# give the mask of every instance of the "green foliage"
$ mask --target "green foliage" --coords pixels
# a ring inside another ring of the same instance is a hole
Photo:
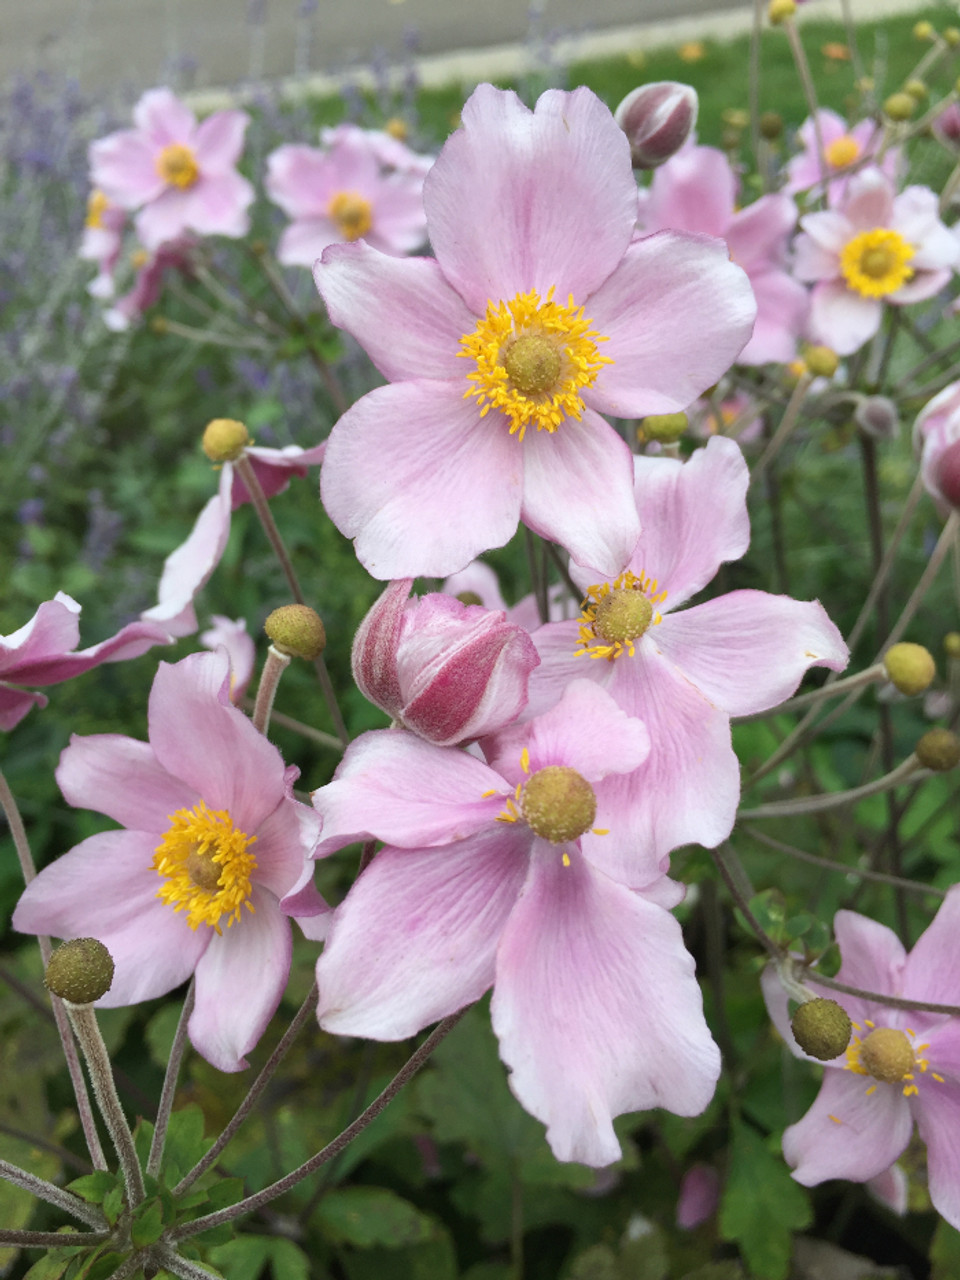
[[[786,1280],[790,1263],[793,1232],[811,1225],[812,1213],[807,1194],[790,1176],[779,1154],[773,1154],[765,1143],[749,1125],[737,1122],[733,1124],[728,1173],[720,1210],[720,1228],[723,1238],[738,1243],[751,1270],[761,1280]]]

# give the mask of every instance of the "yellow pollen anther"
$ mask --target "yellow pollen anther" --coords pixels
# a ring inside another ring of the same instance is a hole
[[[849,287],[865,297],[882,298],[894,293],[913,277],[913,271],[910,264],[916,250],[897,232],[891,229],[879,228],[858,234],[845,245],[840,256],[841,271]]]
[[[460,356],[474,359],[477,370],[467,375],[471,385],[463,396],[477,398],[483,417],[494,408],[510,421],[510,432],[522,440],[528,426],[554,433],[566,417],[580,419],[584,408],[580,390],[593,383],[603,366],[613,361],[598,354],[597,344],[608,339],[590,329],[591,322],[570,296],[566,305],[554,301],[552,287],[543,302],[537,290],[519,294],[509,301],[488,302],[486,315],[479,320],[473,333],[462,335]]]
[[[861,151],[860,145],[851,135],[842,135],[824,148],[824,156],[829,166],[834,169],[842,169],[852,164],[859,158]]]
[[[862,1040],[856,1035],[846,1051],[846,1069],[858,1074],[871,1076],[876,1081],[891,1084],[903,1084],[903,1096],[917,1095],[919,1090],[914,1078],[916,1070],[925,1075],[930,1064],[922,1055],[928,1044],[912,1044],[916,1034],[909,1028],[905,1031],[888,1027],[876,1027],[875,1023],[868,1021],[866,1025],[872,1029]],[[878,1086],[871,1083],[866,1092],[870,1096]],[[943,1081],[936,1073],[931,1072],[931,1078]]]
[[[103,225],[103,215],[109,207],[109,201],[104,193],[98,189],[93,189],[88,198],[87,212],[85,226],[91,229],[100,229]]]
[[[638,575],[626,570],[611,583],[594,585],[588,588],[579,620],[580,647],[574,655],[613,660],[625,654],[634,656],[635,642],[652,626],[662,622],[662,616],[654,607],[666,599],[667,591],[658,591],[657,579],[650,579],[642,572]]]
[[[365,235],[371,228],[373,219],[371,203],[355,191],[340,191],[333,196],[327,207],[327,214],[345,240],[351,242]]]
[[[194,153],[190,147],[176,142],[164,147],[156,158],[155,167],[160,177],[170,185],[185,189],[193,185],[199,177],[199,171]]]
[[[534,833],[553,844],[561,845],[576,840],[590,829],[596,816],[596,796],[590,783],[571,767],[555,765],[545,767],[537,771],[522,788],[520,807],[522,818]]]
[[[221,933],[220,920],[226,915],[228,927],[240,919],[242,906],[253,912],[251,876],[258,863],[248,848],[257,838],[236,829],[227,811],[211,811],[201,802],[191,810],[181,810],[170,816],[171,825],[155,852],[152,866],[165,881],[156,895],[174,907],[175,911],[188,911],[187,923],[194,931],[203,923]]]

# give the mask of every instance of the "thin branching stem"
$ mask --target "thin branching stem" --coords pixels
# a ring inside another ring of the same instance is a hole
[[[745,833],[754,839],[786,855],[826,869],[865,880],[888,885],[894,885],[906,891],[923,895],[933,895],[943,898],[946,894],[945,890],[917,881],[840,862],[814,854],[769,836],[755,828],[746,828]]]
[[[195,980],[191,979],[184,1001],[168,1059],[146,1170],[149,1176],[156,1177],[160,1170],[167,1131],[178,1080],[180,1067],[188,1039],[188,1026],[195,1002]]]
[[[35,1197],[60,1209],[72,1217],[87,1224],[95,1230],[102,1230],[105,1224],[103,1216],[96,1207],[88,1204],[77,1196],[40,1177],[30,1173],[7,1161],[0,1159],[0,1178],[27,1191]]]
[[[892,771],[862,786],[839,792],[833,792],[766,804],[751,810],[741,811],[738,816],[739,821],[751,821],[768,818],[794,816],[816,813],[854,803],[871,796],[885,792],[905,782],[908,777],[914,776],[917,780],[931,776],[931,771],[921,771],[916,755],[912,754]]]

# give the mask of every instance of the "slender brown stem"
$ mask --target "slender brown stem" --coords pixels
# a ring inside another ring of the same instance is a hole
[[[933,895],[945,898],[946,891],[924,883],[840,862],[817,855],[769,836],[755,828],[747,828],[745,834],[758,841],[789,856],[820,867],[865,880],[899,887],[906,891],[924,895]]]
[[[735,903],[752,931],[773,959],[779,963],[783,958],[783,951],[765,931],[750,909],[749,902],[753,895],[753,888],[739,859],[729,842],[711,851],[715,863]]]
[[[147,1174],[154,1177],[158,1175],[161,1165],[166,1135],[176,1090],[180,1067],[188,1038],[188,1026],[195,1002],[195,979],[191,979],[184,1001],[167,1064],[146,1169]]]
[[[787,19],[784,24],[791,48],[813,126],[821,178],[825,191],[829,175],[829,168],[827,163],[819,117],[819,107],[815,87],[798,29],[793,20]]]
[[[918,1001],[866,990],[825,977],[814,971],[807,970],[805,976],[808,982],[875,1003],[903,1010],[939,1013],[955,1017],[960,1015],[960,1006]]]
[[[277,726],[288,729],[322,746],[330,748],[342,753],[344,749],[343,743],[335,736],[309,726],[294,718],[274,710],[271,714],[271,722]],[[249,710],[253,710],[254,702],[250,699],[244,699],[244,706]]]
[[[802,815],[821,812],[834,808],[857,802],[872,795],[879,794],[901,784],[913,774],[918,779],[932,776],[930,771],[920,771],[920,765],[915,754],[911,754],[907,759],[891,771],[863,786],[843,791],[766,804],[751,810],[740,811],[738,821],[749,821],[767,818]]]
[[[255,728],[264,735],[268,732],[274,700],[281,676],[291,662],[290,656],[279,651],[271,643],[260,677],[252,719]]]
[[[72,1232],[44,1232],[24,1230],[13,1230],[0,1228],[0,1245],[14,1246],[24,1248],[42,1248],[82,1247],[104,1242],[110,1239],[110,1231]]]

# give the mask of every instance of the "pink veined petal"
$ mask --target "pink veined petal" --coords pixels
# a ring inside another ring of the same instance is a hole
[[[322,462],[326,447],[326,440],[306,449],[294,445],[286,446],[281,449],[253,446],[247,448],[244,453],[250,461],[265,496],[272,497],[284,491],[294,476],[305,477],[310,467],[318,465]],[[234,471],[231,499],[233,510],[252,500],[240,475]]]
[[[556,1158],[599,1166],[613,1162],[622,1154],[611,1121],[618,1114],[661,1106],[681,1115],[699,1114],[711,1099],[720,1070],[720,1056],[703,1018],[701,993],[677,922],[667,912],[596,872],[576,853],[566,867],[557,850],[537,840],[525,890],[506,924],[497,954],[497,972],[491,1014],[512,1089],[525,1108],[547,1125],[547,1137]]]
[[[85,736],[72,735],[69,746],[63,750],[56,773],[57,781],[67,802],[75,807],[93,809],[134,830],[160,833],[167,830],[170,817],[175,811],[195,805],[200,797],[193,787],[169,774],[158,762],[149,744],[116,734]]]
[[[413,175],[396,174],[382,180],[374,223],[366,238],[389,254],[409,254],[424,244],[427,238],[426,220],[423,208],[422,179]]]
[[[605,105],[584,87],[569,93],[553,90],[543,93],[532,113],[512,91],[504,92],[485,84],[475,90],[461,112],[462,127],[449,138],[425,181],[424,196],[431,242],[444,274],[475,314],[484,314],[488,301],[508,300],[521,291],[537,290],[543,298],[552,287],[562,302],[572,293],[578,303],[588,297],[616,266],[629,244],[636,215],[636,193],[627,140]]]
[[[220,560],[226,547],[230,529],[233,468],[231,463],[226,463],[221,470],[218,491],[203,508],[185,542],[166,558],[158,590],[158,604],[143,613],[142,619],[159,621],[172,636],[182,636],[196,632],[198,625],[193,604],[194,595],[206,584]]]
[[[939,271],[918,269],[912,279],[888,296],[888,301],[896,305],[903,305],[925,300],[936,295],[948,284],[953,273],[949,268]]]
[[[186,225],[201,235],[217,234],[235,238],[245,235],[249,227],[248,209],[255,197],[254,189],[246,178],[232,170],[221,173],[205,174],[188,193],[189,200],[185,217]]]
[[[783,1151],[797,1181],[806,1186],[814,1186],[828,1179],[839,1178],[857,1182],[865,1182],[881,1173],[898,1158],[908,1143],[913,1125],[910,1107],[899,1085],[871,1081],[869,1077],[838,1068],[826,1068],[819,1094],[807,1114],[784,1132]],[[875,1084],[874,1092],[866,1091]]]
[[[644,215],[644,226],[646,231],[672,230],[712,236],[724,236],[734,213],[737,190],[737,179],[725,154],[715,148],[700,146],[687,146],[653,172],[649,198]]]
[[[613,360],[584,393],[585,402],[598,411],[624,417],[682,411],[727,370],[750,337],[757,309],[747,275],[731,261],[724,241],[710,237],[663,231],[633,242],[618,267],[584,305],[594,330],[610,339],[598,347],[600,354]]]
[[[796,205],[789,196],[779,193],[771,193],[761,197],[752,204],[734,214],[729,226],[723,234],[733,259],[752,276],[755,269],[782,265],[788,238],[796,226],[798,214]]]
[[[515,532],[519,518],[523,467],[522,446],[496,412],[482,418],[474,402],[462,399],[461,383],[417,381],[392,384],[369,392],[339,419],[329,439],[321,476],[321,498],[330,517],[345,536],[354,538],[357,556],[374,578],[393,579],[408,576],[444,576],[460,569],[484,550],[505,544]]]
[[[883,305],[880,299],[864,297],[847,287],[842,280],[819,283],[812,291],[808,331],[813,340],[830,346],[840,355],[848,355],[859,349],[878,331],[882,317]]]
[[[523,498],[521,516],[526,525],[545,538],[560,543],[578,563],[597,566],[613,577],[627,564],[641,530],[632,491],[632,456],[625,442],[604,419],[587,408],[581,420],[566,418],[555,432],[528,430],[523,443]],[[495,411],[489,418],[499,418]]]
[[[135,227],[138,238],[147,249],[155,250],[165,243],[181,236],[191,224],[190,217],[193,202],[190,191],[168,186],[158,196],[143,207],[135,218]]]
[[[903,976],[907,959],[902,944],[891,929],[858,913],[846,910],[837,911],[834,921],[834,931],[843,961],[836,979],[848,985],[883,994],[901,995]]]
[[[869,1181],[867,1189],[871,1196],[901,1218],[908,1212],[908,1183],[906,1175],[900,1165],[894,1164],[887,1170]]]
[[[352,742],[336,772],[333,781],[313,793],[313,804],[323,819],[322,837],[315,856],[321,857],[359,839],[373,837],[407,848],[445,844],[469,836],[494,821],[512,790],[501,776],[472,756],[453,748],[436,746],[404,730],[384,730],[365,733]]]
[[[400,1040],[478,998],[493,983],[497,942],[526,878],[530,833],[523,827],[492,823],[485,831],[438,849],[399,850],[389,847],[380,852],[336,911],[317,969],[319,1024],[332,1033],[367,1036],[383,1040]]]
[[[59,938],[96,937],[106,945],[116,965],[112,987],[98,1003],[105,1007],[116,1007],[154,998],[175,988],[189,977],[209,940],[210,930],[191,931],[184,916],[156,897],[162,881],[151,865],[158,836],[140,831],[108,831],[88,838],[42,870],[25,890],[13,914],[13,927],[22,932],[43,934]]]
[[[891,225],[894,207],[894,192],[891,184],[879,169],[871,167],[854,174],[849,181],[843,207],[843,214],[850,221],[856,233]]]
[[[614,681],[615,668],[622,659],[612,664],[604,660],[594,660],[585,655],[575,656],[580,645],[578,622],[572,620],[545,624],[531,634],[541,659],[541,664],[531,675],[528,704],[524,716],[526,722],[557,704],[572,680],[588,679],[609,691]],[[498,760],[505,768],[506,760],[498,745],[505,739],[505,733],[496,736]]]
[[[447,594],[457,596],[468,593],[479,597],[480,602],[486,609],[507,611],[508,607],[501,593],[498,577],[494,569],[484,562],[478,560],[471,563],[464,569],[446,579],[441,589]]]
[[[381,373],[390,380],[417,378],[438,378],[464,381],[469,371],[467,360],[458,357],[460,337],[473,332],[478,321],[445,279],[436,261],[426,258],[394,259],[361,242],[329,248],[314,269],[314,279],[334,324],[346,330],[362,344]],[[376,306],[371,306],[371,297],[376,297]]]
[[[245,133],[251,117],[246,112],[239,110],[223,110],[212,114],[198,124],[194,137],[194,148],[199,167],[204,174],[222,173],[238,163],[243,149]]]
[[[705,696],[731,716],[747,715],[774,707],[794,693],[805,672],[814,664],[842,671],[850,658],[841,634],[818,602],[803,602],[758,591],[741,590],[666,616],[654,633],[657,647]]]
[[[906,998],[932,1003],[960,1004],[960,949],[957,945],[957,939],[960,934],[960,886],[954,886],[948,893],[933,920],[915,944],[902,968],[902,988],[897,992]]]
[[[740,364],[760,364],[770,362],[786,362],[795,358],[798,339],[804,328],[809,306],[809,295],[805,287],[782,270],[772,269],[751,277],[751,283],[757,303],[758,311],[752,337],[738,357]]]
[[[229,700],[229,661],[224,650],[192,654],[175,665],[160,663],[151,691],[148,712],[150,744],[159,762],[168,772],[195,788],[211,810],[227,810],[235,826],[252,837],[286,794],[283,762],[279,752]]]
[[[35,706],[42,708],[46,706],[49,700],[41,693],[25,691],[7,686],[0,680],[0,730],[7,731],[12,730],[29,712]]]
[[[165,188],[165,182],[158,172],[156,165],[156,150],[137,130],[127,130],[112,134],[91,144],[90,148],[91,178],[94,187],[103,191],[111,201],[125,209],[135,209],[157,198]]]
[[[313,268],[323,253],[332,245],[338,244],[342,239],[340,232],[327,217],[317,216],[294,221],[284,230],[278,243],[277,252],[278,261],[284,265]]]
[[[79,621],[81,606],[71,597],[59,591],[53,600],[43,602],[30,620],[14,632],[0,638],[0,677],[13,679],[18,677],[21,668],[31,669],[42,663],[57,659],[76,648],[80,638]]]
[[[800,218],[800,227],[812,241],[825,251],[838,257],[846,244],[856,233],[849,220],[842,214],[834,209],[805,215]]]
[[[330,201],[336,190],[336,180],[330,168],[327,153],[307,145],[294,144],[281,146],[268,156],[265,183],[270,200],[281,208],[288,217],[297,221],[325,216]]]
[[[839,275],[839,262],[838,251],[828,249],[819,244],[808,234],[801,233],[795,239],[794,250],[793,272],[798,281],[813,282],[824,280],[833,280]]]
[[[134,106],[133,117],[137,128],[148,134],[152,142],[159,147],[172,143],[193,143],[196,129],[196,116],[170,89],[164,87],[146,91]]]
[[[304,868],[319,840],[320,826],[318,815],[309,807],[287,796],[258,826],[256,831],[257,839],[251,850],[258,863],[252,877],[254,883],[263,886],[278,900],[288,895],[303,876]]]
[[[188,1027],[191,1043],[205,1059],[224,1072],[236,1072],[248,1066],[245,1055],[255,1047],[280,1003],[289,974],[292,951],[291,925],[268,890],[254,888],[251,898],[253,913],[245,909],[241,919],[213,936],[196,969],[196,1002]]]
[[[923,1088],[921,1098],[915,1100],[915,1109],[920,1135],[927,1148],[928,1185],[931,1199],[936,1210],[956,1229],[960,1229],[960,1148],[956,1140],[960,1118],[960,1087],[954,1080],[941,1083],[931,1082]]]
[[[49,685],[59,683],[84,673],[100,665],[138,657],[157,644],[168,645],[172,640],[169,630],[165,625],[140,620],[129,624],[107,640],[83,650],[41,660],[19,664],[10,674],[10,679],[29,684]]]
[[[406,577],[390,583],[362,620],[354,638],[352,653],[352,670],[355,682],[365,697],[396,719],[403,706],[403,695],[400,684],[398,662],[398,648],[403,628],[402,624],[413,580]]]

